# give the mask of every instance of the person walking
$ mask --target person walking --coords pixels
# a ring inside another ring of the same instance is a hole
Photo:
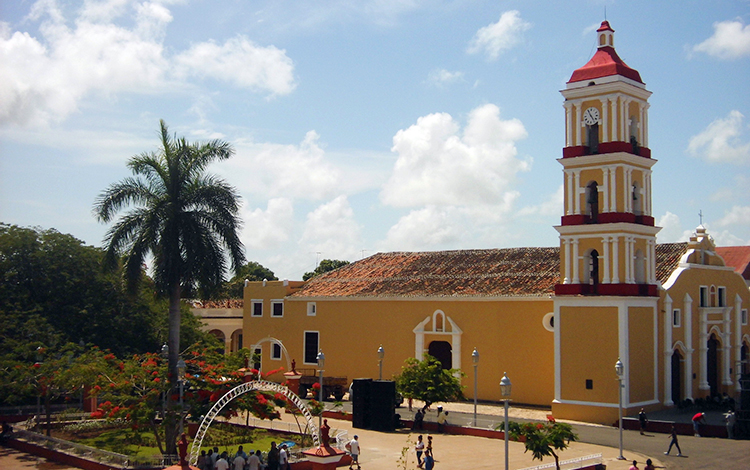
[[[640,427],[640,434],[643,435],[647,425],[648,421],[647,415],[646,414],[644,408],[641,408],[640,412],[639,412],[638,416]]]
[[[694,415],[692,419],[694,433],[696,437],[700,437],[700,424],[704,424],[706,423],[705,418],[705,413],[703,412],[699,412]]]
[[[676,447],[678,451],[677,457],[681,457],[681,450],[678,442],[677,433],[674,425],[672,425],[670,435],[671,440],[669,446],[668,451],[664,452],[665,455],[669,455],[671,450],[673,446],[677,446]]]
[[[734,427],[736,420],[736,416],[734,411],[730,410],[724,414],[728,439],[734,439]]]
[[[432,470],[434,467],[434,459],[432,453],[430,449],[428,449],[427,451],[426,449],[424,460],[425,470]]]
[[[353,464],[357,464],[358,470],[361,469],[358,459],[360,454],[360,446],[358,440],[358,435],[354,435],[353,439],[346,445],[347,450],[350,452],[352,461],[349,468],[351,470],[353,470]]]
[[[421,469],[423,464],[422,457],[425,448],[425,444],[423,441],[423,436],[419,435],[417,439],[417,443],[415,445],[415,449],[417,457],[417,467]]]

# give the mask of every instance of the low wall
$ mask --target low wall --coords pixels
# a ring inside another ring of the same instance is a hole
[[[98,462],[94,462],[83,458],[64,453],[38,445],[15,439],[9,439],[5,444],[9,447],[13,448],[22,452],[42,457],[52,461],[86,470],[118,470],[121,468],[102,464]]]

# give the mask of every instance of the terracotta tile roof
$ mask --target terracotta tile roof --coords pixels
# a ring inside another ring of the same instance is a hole
[[[750,280],[750,246],[732,246],[730,247],[716,247],[716,253],[724,259],[726,266],[733,267],[735,271],[742,275],[745,280]]]
[[[545,248],[521,248],[419,252],[403,252],[379,253],[312,279],[291,297],[374,297],[378,298],[399,297],[500,297],[517,296],[536,297],[554,295],[554,285],[560,281],[559,247]],[[676,268],[681,257],[687,251],[687,243],[656,244],[656,278],[663,283]]]
[[[676,269],[682,256],[686,253],[688,244],[684,241],[679,243],[668,243],[658,244],[655,246],[656,258],[656,279],[663,284],[667,281],[672,272]]]
[[[511,248],[503,249],[469,250],[426,252],[402,252],[380,253],[348,265],[310,280],[294,297],[321,296],[346,297],[421,297],[425,296],[458,297],[481,296],[537,296],[552,295],[559,278],[559,248]]]
[[[221,300],[195,300],[190,303],[193,308],[218,309],[242,309],[244,303],[243,299],[223,299]]]

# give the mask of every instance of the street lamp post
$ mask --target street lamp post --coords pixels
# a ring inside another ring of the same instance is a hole
[[[183,432],[184,410],[184,405],[183,401],[186,366],[186,364],[182,358],[180,358],[177,364],[178,378],[179,388],[180,410],[179,435],[181,436]]]
[[[378,356],[379,360],[379,380],[382,380],[383,358],[384,359],[385,352],[383,347],[382,344],[381,344],[377,351]]]
[[[475,347],[471,355],[474,368],[474,405],[473,426],[476,427],[477,425],[477,382],[478,378],[477,371],[479,359],[479,353]]]
[[[509,433],[508,410],[508,406],[511,394],[512,385],[505,372],[500,384],[501,394],[504,399],[504,411],[505,409],[504,423],[505,456],[505,470],[509,470]]]
[[[618,392],[619,432],[619,453],[618,460],[625,460],[625,457],[623,455],[623,434],[622,411],[622,384],[624,372],[624,366],[619,357],[615,365],[615,371],[617,376],[618,384]]]
[[[320,348],[317,357],[317,362],[319,370],[319,399],[321,407],[323,406],[323,376],[325,361],[325,356]],[[319,417],[319,426],[318,431],[320,435],[320,429],[322,426],[322,408]]]
[[[36,417],[35,430],[39,432],[40,421],[41,409],[41,388],[40,386],[37,395]],[[44,349],[40,346],[36,350],[36,355],[35,360],[36,358],[35,366],[40,367],[43,362],[43,358],[42,354]]]

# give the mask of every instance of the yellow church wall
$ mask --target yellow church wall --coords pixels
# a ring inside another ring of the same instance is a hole
[[[656,395],[654,388],[655,366],[655,350],[656,346],[654,335],[656,319],[654,309],[645,307],[629,307],[628,312],[628,331],[630,379],[629,386],[629,403],[638,403],[655,400]]]
[[[613,366],[618,356],[618,311],[616,307],[577,307],[560,307],[559,315],[561,328],[560,335],[560,381],[562,394],[561,399],[568,401],[617,403],[617,383],[614,379]],[[586,380],[592,380],[592,389],[586,389]]]
[[[281,341],[298,368],[315,368],[315,364],[304,364],[304,331],[319,331],[319,344],[326,357],[325,376],[346,376],[348,380],[363,377],[378,378],[377,350],[380,345],[384,347],[383,378],[390,378],[399,373],[407,358],[415,356],[416,327],[428,317],[423,345],[426,353],[431,341],[446,341],[452,344],[452,354],[460,354],[460,369],[466,374],[462,381],[466,398],[473,399],[474,370],[471,355],[475,346],[481,355],[478,370],[478,396],[480,400],[500,400],[499,382],[506,371],[513,384],[513,401],[548,406],[553,394],[553,333],[544,328],[543,319],[553,308],[551,299],[509,301],[465,300],[391,300],[382,298],[370,300],[322,299],[298,299],[293,297],[285,299],[284,318],[250,316],[250,304],[246,303],[244,329],[247,345],[270,336]],[[270,361],[270,345],[263,345],[262,369],[266,371],[286,365],[286,357],[281,361]],[[432,315],[439,310],[445,314],[445,332],[432,332]],[[449,317],[462,331],[458,340],[453,339]],[[256,289],[246,290],[246,298],[260,298],[261,293]],[[316,316],[307,315],[307,303],[315,301]]]

